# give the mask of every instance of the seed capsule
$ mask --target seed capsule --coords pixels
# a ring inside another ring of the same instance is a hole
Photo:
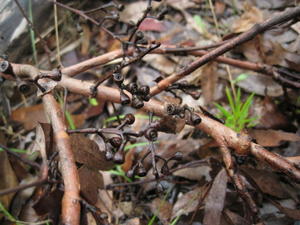
[[[132,100],[132,107],[136,108],[137,109],[142,108],[144,105],[143,101],[137,96],[135,95],[133,95]]]
[[[135,118],[133,114],[126,114],[125,116],[125,120],[126,120],[128,125],[132,125],[135,121]]]
[[[114,156],[112,151],[109,149],[105,152],[105,158],[109,161],[111,161],[112,160]]]
[[[23,81],[20,81],[22,82],[18,83],[18,89],[21,93],[25,94],[29,93],[30,89],[31,91],[31,87],[27,82]]]
[[[143,165],[141,163],[138,167],[137,171],[137,175],[141,177],[143,177],[147,175],[147,173]]]
[[[134,176],[134,169],[131,169],[127,171],[126,176],[130,178],[133,178]]]
[[[121,90],[120,93],[120,100],[122,105],[128,105],[130,103],[130,99],[128,95],[123,92],[125,91]]]
[[[136,34],[136,40],[140,40],[140,39],[144,38],[144,35],[142,31],[137,31]]]
[[[7,61],[1,61],[0,64],[0,72],[10,74],[12,74],[11,71],[12,73],[12,69],[10,63]]]
[[[147,96],[141,96],[142,100],[146,101],[147,102],[150,100],[151,96],[149,95],[145,95]]]
[[[113,137],[109,139],[109,141],[112,146],[117,148],[120,147],[121,143],[122,145],[122,138],[117,136],[115,137]]]
[[[163,175],[167,175],[171,173],[170,172],[168,166],[165,164],[163,167],[162,165],[161,172]]]
[[[170,115],[175,115],[179,113],[180,111],[180,107],[177,106],[173,104],[168,104],[166,108],[167,114]]]
[[[176,152],[174,156],[173,155],[172,159],[177,160],[179,161],[183,159],[183,155],[182,152]]]
[[[197,125],[201,123],[202,120],[198,114],[192,113],[191,112],[191,116],[190,119],[193,125]]]
[[[136,83],[131,83],[127,85],[126,86],[126,90],[130,92],[132,94],[136,94],[138,90],[138,87]]]
[[[149,86],[143,85],[145,86],[142,86],[138,89],[138,93],[142,94],[142,95],[146,96],[150,93],[150,89]]]
[[[105,213],[101,212],[100,217],[102,219],[108,219],[108,217],[107,213]]]
[[[125,158],[124,151],[122,150],[120,150],[116,152],[113,158],[113,162],[117,164],[123,164],[125,160]]]
[[[113,73],[113,78],[114,82],[116,82],[119,86],[124,80],[124,76],[120,73]]]
[[[158,136],[158,134],[157,130],[153,128],[149,128],[145,133],[145,137],[150,141],[156,141]]]

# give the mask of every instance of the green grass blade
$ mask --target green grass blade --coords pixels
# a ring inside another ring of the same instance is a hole
[[[70,129],[76,129],[76,127],[73,119],[71,114],[67,111],[65,113],[66,119],[69,125]]]
[[[228,99],[231,110],[233,113],[234,115],[236,111],[235,107],[236,109],[234,102],[233,97],[232,97],[230,89],[227,87],[226,88],[226,92],[225,90],[227,98]]]
[[[13,148],[9,148],[9,150],[11,150],[13,152],[18,153],[25,154],[28,152],[26,150],[22,149]],[[5,151],[5,149],[2,149],[0,146],[0,152],[3,151]]]
[[[215,105],[222,114],[223,114],[222,117],[223,118],[224,118],[228,117],[232,114],[228,111],[222,106],[217,103],[214,103]]]
[[[30,33],[30,37],[33,54],[34,62],[36,65],[38,61],[37,56],[37,52],[35,42],[35,35],[34,30],[30,27],[29,29]],[[29,16],[28,14],[29,19],[33,25],[33,21],[32,4],[32,0],[29,0],[28,3],[28,12]]]

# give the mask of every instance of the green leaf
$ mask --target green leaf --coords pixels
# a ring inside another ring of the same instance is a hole
[[[126,151],[133,148],[143,146],[149,145],[149,142],[139,142],[141,143],[137,143],[125,146],[124,150]],[[159,143],[157,142],[159,141],[155,142],[153,143]]]
[[[231,92],[229,88],[227,87],[226,86],[226,90],[225,90],[227,98],[229,102],[231,110],[232,110],[233,114],[236,114],[236,109],[233,98],[231,94]]]
[[[99,105],[97,99],[95,98],[89,98],[89,104],[91,104],[93,106],[98,106]]]
[[[232,114],[228,111],[222,106],[216,103],[215,104],[215,105],[223,115],[222,118],[224,118],[225,116],[225,118],[230,116]]]
[[[69,125],[70,129],[76,129],[76,127],[73,119],[71,114],[69,113],[71,112],[66,111],[65,113],[66,119]]]
[[[200,17],[202,16],[197,15],[196,14],[193,18],[195,22],[200,29],[201,34],[202,33],[205,33],[206,32],[206,28],[205,23],[204,23],[202,18]]]
[[[245,73],[243,73],[241,74],[231,82],[235,83],[233,84],[235,84],[243,80],[247,79],[249,75]]]

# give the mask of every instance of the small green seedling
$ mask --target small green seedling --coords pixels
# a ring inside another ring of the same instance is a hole
[[[217,103],[215,103],[215,105],[219,110],[221,113],[220,118],[225,119],[225,124],[228,128],[229,127],[238,132],[242,131],[243,129],[247,127],[251,127],[255,126],[257,118],[258,117],[250,117],[249,112],[251,106],[253,101],[254,93],[248,96],[245,102],[242,102],[241,97],[241,89],[239,88],[238,87],[237,92],[234,96],[228,87],[226,87],[226,95],[229,103],[230,109],[228,110],[224,108],[224,107]],[[236,83],[242,80],[246,79],[247,76],[245,74],[241,74],[238,78],[233,81],[232,82]]]

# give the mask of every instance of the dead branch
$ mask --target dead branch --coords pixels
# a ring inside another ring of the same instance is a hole
[[[300,5],[299,7],[295,7],[274,15],[274,16],[262,23],[254,25],[251,29],[245,32],[230,40],[223,45],[220,46],[201,57],[182,70],[177,73],[170,76],[162,80],[155,86],[151,88],[151,96],[155,95],[166,89],[169,85],[175,82],[188,75],[203,65],[234,48],[235,47],[248,41],[252,39],[257,35],[267,30],[276,25],[281,24],[295,18],[300,15]]]
[[[79,200],[80,198],[79,194],[80,190],[79,178],[70,142],[70,138],[65,129],[67,129],[63,120],[63,113],[60,107],[51,93],[46,94],[42,97],[45,110],[50,120],[53,129],[54,137],[59,154],[60,170],[61,171],[64,183],[64,194],[62,202],[62,220],[64,224],[73,225],[79,224],[80,218],[80,204]]]
[[[215,139],[219,146],[225,146],[234,150],[238,154],[245,155],[252,154],[258,159],[265,162],[275,169],[283,172],[294,179],[300,182],[300,171],[296,164],[281,156],[268,151],[262,147],[251,142],[250,137],[242,133],[239,134],[215,120],[208,117],[203,114],[199,113],[202,121],[197,127]],[[87,96],[91,96],[91,89],[94,85],[92,82],[77,80],[63,75],[61,80],[58,85],[65,88],[74,93],[81,94]],[[120,94],[119,90],[111,87],[101,86],[102,87],[97,89],[97,95],[98,99],[105,100],[117,103],[120,103]],[[162,116],[168,116],[166,109],[167,105],[152,99],[148,102],[145,102],[143,110],[154,113],[155,115]],[[15,64],[11,64],[15,75],[20,76],[18,75],[24,76],[25,71],[29,75],[36,74],[36,68],[29,65]],[[130,93],[126,94],[131,97]],[[187,124],[191,123],[187,120]]]

